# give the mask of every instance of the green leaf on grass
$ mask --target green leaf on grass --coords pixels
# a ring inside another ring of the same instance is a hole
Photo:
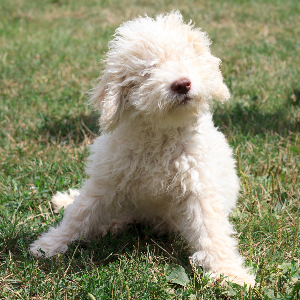
[[[185,271],[185,270],[182,266],[175,264],[171,264],[173,265],[166,265],[165,270],[165,274],[167,281],[184,286],[186,286],[190,280],[188,276]]]

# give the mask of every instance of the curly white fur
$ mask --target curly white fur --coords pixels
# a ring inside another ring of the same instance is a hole
[[[230,236],[235,232],[228,220],[228,214],[235,207],[239,189],[239,183],[231,150],[223,134],[214,127],[208,104],[211,99],[226,101],[230,96],[219,69],[220,60],[212,55],[209,48],[210,41],[205,33],[184,22],[179,11],[164,15],[158,15],[155,19],[145,16],[122,24],[116,31],[115,37],[109,44],[109,50],[106,56],[105,67],[101,80],[92,94],[91,101],[101,113],[100,123],[103,134],[96,139],[91,147],[86,170],[89,177],[80,191],[70,190],[70,195],[66,193],[57,193],[52,200],[55,210],[66,207],[64,218],[58,227],[52,228],[31,245],[31,250],[35,255],[40,256],[39,248],[43,250],[47,257],[66,250],[68,244],[81,237],[86,239],[105,234],[108,230],[118,232],[123,229],[128,222],[136,221],[150,224],[160,232],[168,230],[179,231],[189,244],[192,252],[192,261],[211,273],[218,274],[224,273],[231,280],[241,284],[254,284],[254,277],[248,274],[238,253],[235,239]],[[172,84],[184,78],[190,81],[189,89],[184,93],[178,93],[172,89]]]

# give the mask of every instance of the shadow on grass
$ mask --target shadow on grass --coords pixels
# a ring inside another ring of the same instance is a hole
[[[99,131],[98,120],[99,116],[97,112],[93,112],[88,115],[83,114],[75,115],[71,115],[67,114],[62,117],[52,117],[48,116],[44,117],[44,121],[38,130],[38,133],[43,143],[54,142],[58,144],[62,143],[66,144],[75,143],[76,145],[81,143],[87,139],[93,138],[99,135]]]
[[[231,104],[225,108],[219,105],[216,106],[214,110],[214,117],[215,125],[226,129],[230,135],[230,131],[239,132],[246,135],[248,134],[255,135],[260,134],[264,135],[268,132],[275,132],[281,134],[287,134],[291,131],[293,132],[300,131],[300,119],[293,114],[293,110],[298,108],[300,105],[300,91],[295,90],[291,97],[285,101],[284,105],[270,112],[262,110],[255,98],[254,98],[250,104],[246,105],[239,103]]]
[[[105,265],[118,259],[120,255],[128,254],[130,257],[134,252],[138,257],[141,253],[159,257],[163,257],[163,259],[185,265],[189,264],[188,260],[189,252],[187,244],[182,240],[180,236],[171,233],[162,235],[157,235],[153,230],[142,224],[133,223],[129,225],[125,231],[118,235],[114,235],[110,233],[99,239],[87,242],[74,243],[71,248],[78,247],[77,257],[80,258],[83,250],[88,255],[92,255],[94,264],[99,265]],[[70,253],[74,253],[72,249]]]
[[[214,120],[216,125],[223,129],[230,131],[234,130],[246,135],[250,134],[254,135],[259,134],[265,134],[270,131],[282,134],[288,134],[289,131],[300,131],[300,119],[294,116],[292,111],[300,106],[300,90],[292,90],[291,96],[287,98],[283,106],[269,112],[264,110],[262,106],[257,101],[257,97],[253,97],[250,104],[238,103],[231,103],[227,106],[217,105],[214,110]],[[56,117],[45,116],[42,125],[38,129],[38,133],[41,137],[42,142],[47,143],[51,142],[68,144],[73,143],[77,144],[81,143],[87,138],[92,139],[99,135],[99,129],[98,120],[99,116],[97,112],[92,112],[88,115],[83,114],[75,115],[64,114],[64,116]]]
[[[38,258],[38,266],[46,273],[51,273],[58,268],[61,260],[65,266],[69,265],[73,272],[77,272],[88,269],[94,265],[103,266],[117,261],[123,255],[137,259],[142,255],[160,258],[162,261],[176,263],[190,268],[189,259],[189,250],[187,245],[179,236],[172,234],[158,235],[146,226],[141,224],[134,223],[129,225],[127,230],[116,236],[109,232],[103,237],[89,241],[76,241],[69,245],[67,252],[60,257],[56,256],[48,258]],[[34,232],[25,226],[21,226],[18,230],[14,230],[4,238],[3,248],[0,254],[0,261],[5,259],[12,258],[16,261],[28,260],[33,261],[37,260],[29,253],[29,246],[42,232],[46,232],[48,226],[38,232]]]

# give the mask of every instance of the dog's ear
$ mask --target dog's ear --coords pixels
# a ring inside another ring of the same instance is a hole
[[[219,101],[224,102],[230,98],[230,93],[226,85],[222,82],[221,82],[218,89],[213,93],[212,98]]]
[[[117,82],[111,79],[112,75],[107,72],[105,72],[97,86],[94,90],[91,95],[90,102],[101,114],[100,121],[100,125],[102,132],[107,133],[114,131],[119,124],[120,118],[124,109],[125,101],[123,93],[123,87]]]
[[[188,39],[189,43],[191,43],[195,52],[200,56],[205,55],[209,55],[211,58],[211,62],[215,69],[216,74],[219,79],[219,85],[217,89],[213,92],[212,97],[214,99],[223,102],[229,99],[230,97],[230,93],[226,85],[224,84],[222,75],[219,69],[219,66],[221,62],[222,61],[217,58],[211,56],[210,48],[209,47],[211,43],[211,42],[208,36],[205,32],[200,31],[200,29],[193,29],[188,31]]]
[[[192,29],[191,28],[189,25],[183,25],[188,28],[189,28],[192,30],[188,30],[188,41],[192,46],[194,50],[198,55],[202,55],[208,53],[210,53],[210,49],[209,46],[211,43],[211,42],[207,34],[199,29]]]

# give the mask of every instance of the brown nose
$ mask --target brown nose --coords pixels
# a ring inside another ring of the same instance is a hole
[[[188,92],[191,88],[191,81],[189,79],[185,78],[181,78],[173,82],[172,86],[171,84],[171,89],[175,92],[179,94],[187,94]]]

